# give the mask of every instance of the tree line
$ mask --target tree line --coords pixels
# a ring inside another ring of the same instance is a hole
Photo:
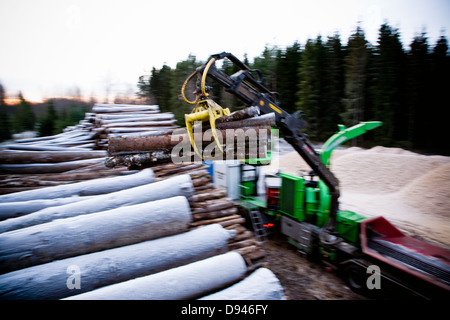
[[[403,46],[398,29],[385,23],[380,26],[377,43],[371,44],[366,38],[364,31],[359,25],[344,45],[338,33],[324,38],[320,35],[302,45],[297,42],[284,48],[266,46],[263,52],[250,62],[245,55],[243,62],[253,69],[260,69],[264,77],[264,84],[271,90],[279,93],[281,107],[288,112],[302,111],[308,124],[306,131],[312,141],[324,141],[337,130],[337,124],[353,125],[363,121],[379,120],[384,125],[358,138],[358,145],[366,146],[379,145],[400,147],[424,152],[449,154],[450,146],[447,141],[446,123],[449,101],[447,95],[450,88],[449,71],[450,59],[446,37],[442,35],[434,45],[429,44],[426,33],[416,35],[407,48]],[[138,96],[160,106],[161,111],[173,112],[180,124],[184,124],[184,115],[193,109],[180,98],[180,89],[186,77],[203,63],[190,54],[187,59],[176,64],[174,69],[165,64],[159,69],[153,68],[150,74],[140,76],[138,82]],[[209,83],[213,88],[213,97],[220,105],[235,110],[243,107],[241,102],[213,83]],[[236,71],[228,60],[224,60],[219,69],[230,75]],[[186,92],[192,92],[193,88],[188,87]]]
[[[11,105],[6,104],[6,95],[4,87],[0,83],[0,141],[11,139],[13,134],[28,131],[36,131],[37,136],[50,136],[61,132],[68,126],[75,125],[81,120],[85,118],[85,113],[92,109],[92,102],[88,103],[77,99],[68,99],[60,98],[48,99],[42,103],[32,103],[25,99],[22,93],[18,93],[18,102]]]

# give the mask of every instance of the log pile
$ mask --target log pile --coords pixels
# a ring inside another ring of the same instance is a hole
[[[0,153],[0,194],[22,191],[104,177],[121,175],[125,174],[124,168],[106,168],[103,163],[108,155],[106,151],[110,137],[118,137],[135,133],[164,132],[176,128],[174,116],[172,113],[160,113],[157,105],[135,105],[95,104],[92,111],[85,114],[85,118],[76,125],[68,127],[61,133],[57,135],[17,140],[13,143],[2,146]]]
[[[87,129],[97,137],[94,147],[80,144],[61,147],[51,143],[51,139],[20,141],[14,145],[29,146],[26,152],[11,148],[0,153],[1,182],[0,211],[0,299],[58,299],[70,297],[77,299],[125,299],[136,298],[195,299],[240,283],[251,273],[265,266],[263,244],[258,242],[254,234],[245,227],[245,219],[238,214],[237,204],[228,198],[225,190],[214,188],[206,166],[202,161],[177,164],[170,162],[152,163],[150,168],[148,163],[118,164],[113,168],[105,168],[106,150],[93,150],[107,147],[110,139],[128,137],[131,131],[115,132],[105,128],[127,128],[122,120],[126,118],[131,122],[140,121],[142,115],[149,117],[138,127],[146,129],[133,137],[153,135],[154,130],[147,131],[145,121],[161,121],[159,130],[174,130],[165,127],[171,115],[159,113],[156,108],[147,106],[121,106],[116,110],[110,106],[95,105],[94,113],[85,116],[90,119],[56,137]],[[131,288],[134,294],[125,296],[115,296],[116,286]],[[268,289],[278,293],[269,298],[282,297],[282,289],[277,282]],[[258,293],[265,299],[268,288],[261,289],[256,287],[251,299],[258,299]],[[163,285],[168,282],[175,284],[173,290]],[[186,276],[193,280],[192,286],[187,284]],[[78,162],[81,166],[70,167]]]
[[[251,107],[237,111],[216,120],[216,133],[219,143],[217,144],[210,126],[208,122],[199,123],[193,126],[193,137],[204,158],[208,160],[227,160],[257,158],[266,158],[271,135],[271,128],[275,123],[275,117],[273,113],[262,116],[258,116],[259,109]],[[105,161],[106,167],[126,166],[131,167],[150,167],[167,162],[183,163],[198,162],[202,160],[192,147],[186,127],[160,132],[152,132],[144,134],[115,136],[110,138],[108,148],[109,157]]]
[[[227,197],[224,190],[213,188],[204,164],[181,165],[167,164],[154,167],[153,177],[155,181],[139,186],[124,185],[125,190],[97,195],[87,194],[83,196],[77,190],[89,190],[77,186],[61,185],[61,189],[75,190],[73,196],[87,199],[68,204],[57,205],[0,222],[3,226],[15,224],[14,231],[5,228],[0,234],[0,299],[59,299],[73,296],[74,299],[159,299],[185,299],[200,298],[206,294],[224,289],[244,279],[249,274],[264,265],[264,251],[252,233],[242,225],[246,222],[237,212],[236,204]],[[27,192],[31,199],[33,193],[49,198],[58,192],[45,192],[45,189],[6,195],[3,200],[22,202]],[[67,283],[70,276],[69,267],[79,268],[81,275],[81,290],[70,289]],[[30,225],[22,225],[13,221],[51,210],[50,219],[36,220]],[[135,294],[116,296],[116,287],[130,287]],[[161,284],[166,277],[179,284],[170,291]],[[184,281],[186,274],[195,280],[196,285],[189,285]],[[105,179],[95,179],[83,184],[92,185],[98,180],[100,187]],[[118,198],[127,199],[123,206],[117,205]],[[220,256],[228,253],[235,254],[229,262],[230,256]],[[127,177],[142,175],[145,170]],[[203,233],[203,239],[193,235]],[[191,277],[198,274],[198,280]],[[64,190],[66,197],[71,194]],[[73,206],[78,209],[68,209]]]
[[[123,135],[139,133],[139,134],[151,132],[164,132],[178,127],[175,119],[173,113],[160,113],[158,105],[131,105],[117,104],[113,105],[109,104],[97,104],[92,108],[95,115],[94,131],[97,135],[97,148],[102,149],[107,149],[110,137],[119,137]]]

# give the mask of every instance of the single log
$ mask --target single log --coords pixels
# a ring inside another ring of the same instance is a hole
[[[191,201],[189,197],[191,207],[196,213],[195,209],[196,211],[199,208],[208,208],[208,212],[210,212],[209,208],[213,208],[217,205],[229,200],[229,199],[224,197],[226,197],[226,192],[219,195],[221,197],[213,198],[200,202]],[[214,190],[210,192],[214,194]],[[231,202],[230,206],[234,204],[232,203]]]
[[[177,126],[162,126],[158,127],[154,126],[150,127],[146,126],[147,127],[113,127],[105,128],[104,131],[108,133],[132,133],[137,132],[154,131],[167,130],[177,128]]]
[[[227,191],[224,189],[216,189],[216,190],[212,192],[208,192],[195,194],[188,200],[195,202],[200,202],[213,199],[221,198],[226,196],[227,195]]]
[[[284,291],[278,279],[272,271],[266,268],[259,268],[249,276],[243,280],[221,291],[200,298],[199,300],[285,300]]]
[[[245,218],[238,218],[234,219],[228,220],[221,222],[220,221],[220,225],[221,225],[225,228],[231,225],[238,224],[244,224],[246,222]]]
[[[216,211],[232,207],[236,205],[236,203],[232,201],[232,200],[228,198],[223,198],[225,199],[220,199],[217,201],[208,205],[208,207],[201,208],[197,208],[193,210],[193,214],[204,213],[210,212],[212,211]]]
[[[108,176],[116,176],[133,174],[138,172],[137,170],[131,171],[124,168],[104,168],[104,165],[103,168],[96,168],[92,170],[85,172],[69,171],[62,174],[57,173],[55,174],[50,173],[46,174],[28,175],[27,174],[26,179],[30,179],[46,181],[54,181],[60,184],[67,183],[71,183],[78,182],[84,180],[91,180],[101,178]],[[0,180],[4,179],[5,183],[7,179],[13,180],[23,180],[26,176],[17,174],[15,175],[0,175]]]
[[[72,161],[55,163],[42,163],[20,164],[14,164],[0,165],[0,172],[4,174],[17,174],[15,173],[23,174],[46,173],[60,173],[78,168],[83,167],[104,161],[105,158],[96,158],[94,159],[88,159]]]
[[[169,112],[165,113],[148,114],[142,113],[122,113],[117,115],[113,114],[96,114],[96,122],[103,123],[108,123],[121,122],[125,120],[128,121],[133,121],[150,120],[169,120],[174,119],[174,114]]]
[[[121,207],[177,196],[190,196],[193,192],[193,186],[189,175],[180,175],[162,181],[96,196],[86,200],[59,206],[46,208],[17,218],[5,220],[0,222],[0,233],[27,227],[52,221],[53,220],[77,216],[111,209]]]
[[[51,222],[0,234],[0,274],[56,260],[145,241],[183,232],[188,229],[191,217],[189,205],[185,197],[179,196],[165,199],[142,203],[135,205],[69,218],[57,220]]]
[[[158,273],[105,287],[86,293],[70,297],[67,299],[82,300],[171,300],[192,299],[200,297],[211,291],[218,290],[234,283],[240,279],[245,275],[246,267],[245,262],[241,256],[235,252],[230,252],[202,260],[183,266],[171,269]]]
[[[242,110],[238,110],[233,112],[228,115],[221,117],[215,121],[217,124],[226,122],[230,122],[259,116],[260,112],[259,108],[255,106],[251,106],[243,109]]]
[[[152,167],[153,171],[155,172],[155,176],[159,177],[161,176],[165,176],[175,174],[179,174],[179,173],[188,171],[192,169],[195,169],[202,168],[206,169],[208,167],[201,163],[197,163],[185,165],[181,164],[168,163],[168,164],[161,166],[158,170],[154,167]]]
[[[238,224],[234,224],[236,225],[232,225],[225,227],[227,228],[225,229],[232,230],[236,231],[238,235],[243,233],[247,231],[248,229],[243,226],[244,225]]]
[[[0,196],[0,203],[9,202],[24,201],[40,199],[50,199],[77,196],[84,196],[105,194],[143,185],[151,183],[154,181],[154,175],[152,169],[145,169],[134,174],[112,177],[103,178],[74,183],[39,189],[38,190],[26,191],[10,195]]]
[[[73,131],[60,133],[55,135],[39,137],[21,139],[17,140],[14,140],[18,143],[31,143],[57,139],[64,138],[71,138],[86,134],[86,131],[80,130],[75,130]]]
[[[109,113],[124,112],[128,112],[153,111],[157,111],[159,110],[159,106],[155,105],[137,105],[115,104],[95,104],[92,110],[93,112],[100,113]]]
[[[102,125],[104,128],[125,127],[153,127],[170,126],[174,126],[176,121],[177,120],[160,120],[154,121],[148,120],[144,121],[140,120],[142,121],[126,121],[110,123],[105,123]]]
[[[227,216],[231,216],[237,214],[238,210],[237,207],[232,207],[234,208],[225,209],[218,211],[207,212],[205,213],[193,214],[193,221],[198,221],[208,219],[213,219]]]
[[[91,151],[90,149],[78,147],[73,147],[69,149],[66,147],[47,145],[37,145],[33,144],[29,145],[25,144],[10,144],[3,146],[6,148],[14,150],[38,151],[69,151],[67,150],[74,151],[83,152],[87,151]]]
[[[163,163],[167,163],[167,162],[171,161],[171,152],[167,150],[155,150],[157,151],[152,151],[144,153],[125,155],[116,156],[112,157],[107,157],[104,162],[106,167],[111,168],[118,166],[125,166],[129,167],[133,166],[152,165]]]
[[[239,234],[235,237],[233,238],[233,242],[238,242],[244,240],[245,240],[256,237],[252,231],[247,230]]]
[[[195,191],[197,192],[207,190],[211,190],[215,188],[213,184],[212,183],[208,183],[200,186],[195,187]]]
[[[86,200],[90,198],[89,196],[85,197],[73,196],[64,198],[48,199],[42,199],[25,201],[13,202],[0,203],[0,221],[3,220],[19,217],[33,212],[41,210],[45,208],[63,205],[80,201]]]
[[[169,150],[176,146],[181,146],[185,148],[190,146],[190,140],[185,128],[180,128],[166,134],[158,134],[143,136],[131,136],[111,137],[109,142],[108,149],[109,155],[117,155],[124,154],[141,153],[159,149]],[[261,130],[266,132],[265,138],[270,137],[270,126],[265,124],[262,125],[252,124],[252,126],[245,126],[240,123],[233,128],[221,128],[217,125],[217,132],[222,138],[224,144],[232,145],[238,142],[251,140],[257,142],[262,139]],[[194,131],[194,138],[206,147],[214,141],[212,134],[208,135],[199,131]],[[236,122],[229,122],[221,124],[229,126]],[[136,128],[137,131],[142,128]],[[230,129],[239,129],[234,131]],[[198,133],[202,133],[201,137]],[[249,119],[244,121],[251,121]],[[232,139],[232,141],[227,140]]]
[[[227,242],[234,234],[217,224],[200,228],[179,234],[139,243],[64,259],[7,273],[0,276],[0,299],[31,299],[35,300],[58,299],[86,292],[109,285],[152,274],[227,252]],[[80,285],[78,289],[68,289],[67,283],[69,276],[68,271],[72,265],[80,271]]]
[[[211,224],[216,223],[220,223],[226,221],[239,219],[242,217],[239,215],[232,215],[230,216],[226,216],[218,218],[205,220],[197,221],[193,222],[191,225],[194,227]]]
[[[250,246],[255,245],[259,242],[258,241],[254,239],[246,239],[241,241],[230,243],[229,245],[229,249],[232,250],[236,249]]]

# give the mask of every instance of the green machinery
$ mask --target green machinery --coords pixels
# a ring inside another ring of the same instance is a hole
[[[256,217],[258,211],[264,215],[260,218],[266,222],[261,225],[266,230],[262,230],[258,223],[254,223],[253,227],[257,233],[263,235],[268,231],[282,224],[284,232],[288,229],[288,223],[299,222],[308,223],[310,229],[324,227],[329,220],[330,202],[330,194],[327,186],[321,179],[317,179],[313,172],[305,176],[299,176],[283,173],[273,176],[264,177],[265,194],[258,194],[257,189],[259,167],[255,165],[249,165],[248,162],[241,167],[240,205]],[[320,159],[329,168],[332,151],[345,142],[381,125],[377,120],[370,122],[363,122],[350,128],[339,125],[339,131],[327,140],[323,146]],[[359,223],[366,218],[351,211],[337,211],[336,230],[339,236],[355,246],[359,241]],[[298,241],[299,236],[288,237],[289,241],[301,250],[309,253],[313,250],[311,242]],[[251,219],[256,222],[259,219]]]

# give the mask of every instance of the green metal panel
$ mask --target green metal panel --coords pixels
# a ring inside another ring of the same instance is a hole
[[[280,195],[280,210],[281,212],[298,220],[299,221],[304,221],[305,218],[303,206],[304,204],[304,178],[291,175],[283,173],[280,174],[282,181]]]
[[[340,236],[348,241],[353,244],[358,244],[359,240],[360,226],[360,222],[368,218],[353,212],[349,211],[339,211],[337,214],[336,230],[340,235]]]
[[[347,128],[343,125],[338,125],[339,131],[332,136],[324,143],[320,157],[323,163],[328,167],[330,166],[330,161],[331,155],[333,150],[343,143],[354,138],[363,134],[369,130],[371,130],[383,124],[379,121],[371,121],[369,122],[362,122],[350,128]]]
[[[329,219],[329,214],[331,202],[331,197],[329,193],[329,189],[327,185],[321,180],[319,180],[318,185],[320,191],[319,192],[320,201],[318,210],[317,215],[316,225],[319,227],[323,227],[325,224]]]
[[[241,195],[246,196],[253,195],[255,192],[255,182],[254,180],[250,180],[248,181],[242,181],[241,184]]]

